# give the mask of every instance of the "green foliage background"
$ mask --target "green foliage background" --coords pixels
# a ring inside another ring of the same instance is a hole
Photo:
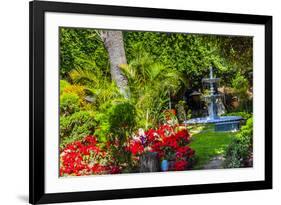
[[[146,128],[155,127],[160,123],[162,110],[169,109],[169,101],[171,96],[175,99],[182,100],[186,89],[193,89],[197,90],[202,88],[202,78],[208,77],[211,64],[215,69],[213,73],[221,78],[221,85],[232,87],[241,99],[247,101],[246,91],[252,86],[252,52],[253,37],[208,35],[177,33],[145,32],[134,32],[124,31],[123,33],[126,56],[128,64],[120,66],[128,79],[131,95],[129,100],[125,102],[116,85],[111,79],[109,60],[107,52],[97,30],[81,28],[60,28],[60,132],[62,144],[73,141],[84,135],[95,134],[103,141],[108,141],[106,135],[110,136],[111,128],[116,121],[111,122],[108,116],[117,116],[122,106],[127,105],[128,111],[134,112],[134,119],[130,119],[133,123],[129,130],[141,127]],[[134,108],[130,109],[131,104]]]
[[[233,77],[237,75],[244,76],[250,82],[252,78],[252,37],[230,36],[202,35],[196,34],[174,33],[146,32],[127,32],[123,32],[127,61],[129,62],[139,57],[139,53],[144,51],[149,54],[153,61],[159,62],[167,68],[179,71],[186,75],[192,87],[200,86],[202,78],[208,76],[209,71],[208,68],[211,64],[216,68],[215,72],[217,76],[221,76],[223,84],[231,85]],[[68,76],[69,71],[79,68],[92,70],[93,69],[99,69],[108,76],[109,70],[108,55],[101,40],[98,35],[96,29],[60,28],[60,76],[64,78]]]

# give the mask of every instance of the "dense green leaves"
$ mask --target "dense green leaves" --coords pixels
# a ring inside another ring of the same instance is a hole
[[[242,105],[246,105],[249,100],[248,92],[252,85],[252,51],[253,41],[252,37],[207,35],[182,33],[140,32],[123,32],[126,56],[128,64],[119,65],[123,73],[128,80],[128,88],[130,92],[129,99],[124,99],[110,74],[108,54],[100,37],[100,32],[95,29],[67,28],[60,28],[60,84],[60,115],[62,119],[62,128],[68,135],[73,136],[69,131],[76,122],[88,124],[89,121],[79,118],[80,114],[84,114],[92,120],[90,124],[96,123],[96,129],[89,128],[92,132],[86,131],[88,125],[84,126],[86,135],[93,132],[103,141],[107,140],[108,133],[112,133],[110,115],[120,110],[117,105],[125,106],[124,102],[128,103],[127,111],[133,111],[135,119],[123,119],[134,122],[136,127],[148,128],[157,126],[163,117],[163,111],[172,107],[183,99],[184,93],[189,89],[202,91],[202,78],[209,76],[209,67],[213,65],[215,76],[221,77],[221,86],[230,87],[235,93]],[[183,110],[181,114],[182,122],[187,113]],[[124,115],[123,111],[114,117]],[[77,118],[82,119],[75,121],[70,118]],[[80,135],[80,131],[74,132]],[[122,119],[116,120],[121,123]]]
[[[80,108],[79,103],[79,96],[74,93],[65,93],[60,96],[60,111],[61,115],[65,115],[66,116],[74,113],[75,112],[79,111]]]
[[[105,69],[108,68],[108,55],[98,34],[94,29],[69,28],[68,28],[60,28],[60,77],[68,77],[68,72],[74,69],[80,68],[85,69],[95,69],[96,67]]]
[[[216,75],[222,77],[222,83],[231,86],[233,76],[240,72],[249,82],[252,78],[252,43],[253,45],[252,37],[226,36],[205,35],[178,33],[142,32],[123,32],[124,38],[127,61],[130,62],[138,59],[141,52],[145,51],[153,61],[159,62],[167,68],[182,72],[189,80],[190,87],[196,88],[201,86],[201,78],[208,76],[209,66],[214,65]],[[98,68],[109,76],[109,70],[108,55],[96,29],[61,28],[60,33],[60,72],[61,76],[66,77],[69,71],[77,68],[94,70]],[[143,64],[145,67],[145,58]]]
[[[237,134],[235,138],[229,146],[225,154],[225,158],[226,158],[224,166],[228,168],[234,168],[252,166],[253,140],[253,119],[252,117],[247,120],[246,125],[242,127],[240,131]]]
[[[137,58],[141,49],[144,49],[155,60],[162,63],[166,67],[182,72],[190,81],[190,86],[195,88],[201,85],[201,78],[208,76],[209,70],[209,66],[213,66],[216,68],[215,73],[222,78],[222,82],[231,85],[231,78],[235,72],[245,69],[244,73],[252,68],[252,58],[251,54],[252,48],[252,38],[246,37],[217,36],[190,34],[168,33],[146,32],[124,32],[127,58],[130,60]]]
[[[97,125],[94,112],[84,111],[78,111],[71,115],[67,116],[61,116],[60,119],[60,137],[61,143],[60,141],[61,146],[70,143],[74,141],[79,140],[88,135],[93,134]]]
[[[181,88],[187,86],[187,80],[184,75],[180,72],[173,69],[170,69],[156,59],[154,59],[145,51],[140,47],[137,54],[134,59],[130,61],[129,65],[122,66],[122,70],[127,78],[131,94],[131,100],[134,104],[136,106],[139,120],[138,121],[140,127],[153,127],[160,123],[161,116],[163,110],[168,109],[169,103],[170,98],[178,93]]]

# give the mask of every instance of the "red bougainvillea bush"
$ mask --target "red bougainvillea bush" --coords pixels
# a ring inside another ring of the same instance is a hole
[[[185,127],[165,125],[161,125],[157,130],[151,129],[145,132],[141,129],[131,137],[128,140],[123,146],[128,153],[130,154],[131,164],[138,165],[139,163],[139,157],[146,152],[156,152],[160,161],[164,159],[171,161],[172,166],[169,167],[169,170],[174,171],[185,170],[189,168],[194,155],[194,151],[188,145],[190,139],[190,135]],[[98,143],[96,136],[87,136],[82,140],[76,141],[67,145],[62,149],[60,151],[60,176],[66,176],[70,175],[75,176],[99,174],[116,174],[129,171],[125,164],[120,165],[113,155],[111,151],[112,144],[108,143]]]
[[[76,176],[98,174],[115,174],[121,172],[121,168],[115,165],[112,157],[107,153],[105,148],[101,148],[102,146],[98,144],[96,136],[86,136],[83,140],[74,142],[67,145],[64,149],[60,150],[60,176],[71,175]]]

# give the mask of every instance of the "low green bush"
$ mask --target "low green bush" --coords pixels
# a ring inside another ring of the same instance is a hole
[[[96,122],[94,113],[89,111],[78,111],[80,112],[75,112],[74,114],[67,116],[61,116],[60,119],[60,134],[61,146],[66,145],[64,144],[70,143],[74,141],[79,140],[88,135],[90,135],[94,134],[97,123]]]
[[[135,106],[128,102],[117,102],[119,103],[106,105],[105,104],[103,112],[98,113],[96,118],[99,123],[100,126],[98,128],[95,133],[102,141],[113,141],[117,138],[122,144],[126,139],[126,137],[130,135],[133,131],[136,125],[136,111]]]
[[[224,116],[240,116],[244,118],[246,120],[247,120],[252,117],[252,114],[247,112],[232,112],[224,114]]]
[[[63,116],[67,116],[79,111],[80,107],[79,96],[77,94],[71,93],[63,93],[60,97],[60,115]]]
[[[118,137],[123,138],[130,135],[134,128],[136,124],[136,120],[135,115],[136,117],[136,112],[135,107],[131,104],[127,102],[117,104],[110,108],[108,114],[108,118],[110,127],[110,131],[115,135],[120,136]],[[124,139],[120,139],[121,142],[126,140]]]
[[[69,86],[71,84],[65,80],[60,80],[60,93],[62,93],[65,87]]]
[[[111,145],[107,148],[109,153],[116,159],[116,163],[120,165],[126,164],[131,170],[132,164],[131,153],[127,150],[125,145],[129,136],[130,136],[136,127],[136,111],[135,106],[128,102],[111,102],[104,104],[102,109],[100,113],[98,113],[96,118],[98,122],[98,125],[95,134],[101,142],[106,142]]]
[[[253,119],[252,117],[247,120],[246,125],[241,128],[241,129],[236,135],[234,139],[230,145],[228,147],[226,152],[225,157],[224,167],[229,168],[235,168],[252,166],[251,163],[252,154],[253,150],[252,151],[253,135]]]

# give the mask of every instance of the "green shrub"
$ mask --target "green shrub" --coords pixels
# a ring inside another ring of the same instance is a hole
[[[70,84],[65,80],[60,80],[60,93],[62,93],[65,87],[69,86]]]
[[[96,135],[101,142],[105,142],[110,140],[110,127],[108,121],[108,115],[107,117],[106,113],[97,113],[96,118],[98,125],[95,131],[94,135]]]
[[[120,165],[125,164],[130,167],[132,166],[131,162],[131,153],[125,149],[125,143],[127,139],[131,135],[134,130],[136,126],[136,111],[135,106],[128,102],[124,102],[115,102],[105,103],[102,107],[102,111],[98,114],[96,118],[99,125],[96,130],[94,134],[98,136],[99,141],[105,141],[110,142],[111,146],[108,148],[108,152],[116,159],[116,163]]]
[[[118,163],[120,164],[124,163],[128,163],[128,166],[131,167],[131,153],[126,150],[123,145],[127,140],[127,139],[132,133],[136,125],[136,111],[135,107],[131,104],[127,102],[123,102],[115,105],[110,108],[108,112],[108,115],[109,129],[112,134],[114,140],[118,140],[121,146],[116,149],[115,147],[112,147],[112,151],[113,155],[118,157]]]
[[[238,132],[231,144],[228,147],[226,152],[225,157],[224,167],[229,168],[235,168],[251,166],[250,164],[249,166],[249,162],[251,159],[253,150],[252,149],[253,129],[253,118],[249,118],[247,121],[246,125],[241,128],[240,132]]]
[[[247,120],[252,117],[252,114],[247,112],[233,112],[229,113],[223,115],[225,116],[240,116],[244,118],[246,120]]]
[[[61,116],[60,119],[60,133],[61,145],[75,141],[81,139],[87,135],[91,135],[94,134],[96,125],[97,125],[94,114],[93,112],[85,111],[78,111],[80,112],[75,112],[74,114],[67,116]]]
[[[239,96],[244,97],[248,96],[247,95],[247,92],[246,94],[248,87],[249,89],[249,83],[246,77],[240,74],[241,73],[236,73],[238,74],[233,78],[232,82],[232,86],[239,95]]]
[[[105,108],[104,112],[102,112],[97,115],[97,119],[99,123],[99,127],[95,133],[97,135],[104,140],[105,138],[108,140],[113,141],[117,138],[119,142],[123,143],[126,139],[126,137],[130,135],[133,131],[136,125],[136,111],[135,106],[134,106],[128,102],[120,102],[116,104],[110,104],[106,106],[104,106]]]
[[[120,134],[125,135],[125,133],[130,132],[132,132],[134,127],[136,123],[135,117],[136,113],[135,107],[131,104],[127,102],[125,102],[123,103],[117,104],[111,107],[108,113],[109,117],[109,121],[110,127],[111,132],[115,134]]]
[[[79,104],[80,104],[79,100],[79,96],[77,94],[71,93],[63,93],[60,97],[60,115],[62,116],[66,116],[74,113],[75,112],[79,111],[80,108]]]

